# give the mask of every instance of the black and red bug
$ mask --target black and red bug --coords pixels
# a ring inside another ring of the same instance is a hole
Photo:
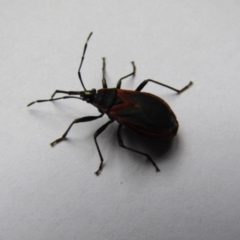
[[[76,123],[92,121],[102,117],[105,113],[109,118],[110,120],[98,129],[94,134],[94,139],[100,158],[100,164],[98,169],[95,173],[99,175],[103,167],[103,157],[96,138],[106,129],[108,125],[112,123],[116,120],[119,123],[117,135],[119,146],[144,156],[150,161],[157,171],[160,171],[157,165],[148,154],[124,145],[121,133],[122,127],[125,126],[129,127],[135,131],[146,136],[162,140],[169,139],[175,136],[178,130],[179,125],[175,115],[168,104],[162,99],[152,94],[141,91],[149,81],[165,87],[171,89],[179,94],[183,92],[193,84],[192,82],[180,90],[151,79],[144,80],[134,91],[121,89],[121,83],[123,79],[135,75],[136,69],[134,62],[132,61],[133,71],[118,80],[116,88],[108,88],[107,85],[105,75],[105,58],[103,58],[102,73],[103,76],[102,83],[103,88],[96,91],[96,89],[88,90],[85,87],[81,75],[81,70],[88,42],[92,34],[92,31],[88,37],[84,47],[83,53],[78,71],[78,76],[84,91],[72,91],[56,90],[52,95],[50,99],[40,100],[34,101],[26,106],[30,106],[35,103],[60,100],[71,98],[80,99],[95,106],[101,114],[98,116],[90,116],[78,118],[73,121],[61,138],[58,139],[51,143],[51,147],[64,140],[72,126]],[[66,94],[69,96],[54,98],[57,93]]]

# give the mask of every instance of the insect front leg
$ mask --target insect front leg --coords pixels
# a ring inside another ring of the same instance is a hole
[[[107,85],[105,75],[105,71],[106,73],[105,69],[106,65],[105,62],[105,58],[102,58],[103,62],[102,71],[103,78],[102,79],[102,84],[103,88],[108,88]]]
[[[122,126],[124,126],[120,124],[118,128],[118,134],[117,132],[119,146],[126,149],[139,154],[144,156],[147,157],[147,158],[152,164],[154,166],[156,170],[156,172],[159,172],[160,170],[156,164],[149,155],[140,151],[127,147],[124,145],[121,134]]]
[[[70,95],[80,95],[80,91],[71,91],[59,90],[55,90],[53,94],[51,95],[51,99],[53,99],[56,94],[60,93]]]
[[[34,101],[28,104],[27,107],[28,107],[36,103],[47,102],[52,102],[58,100],[64,99],[68,99],[73,98],[82,100],[80,99],[82,98],[71,96],[65,96],[63,97],[58,98],[52,99],[54,98],[49,99],[39,100]]]
[[[134,63],[135,62],[131,62],[133,67],[133,71],[129,74],[119,79],[119,82],[118,80],[116,88],[119,89],[121,88],[121,81],[126,78],[130,76],[134,76],[136,71],[136,67]]]
[[[72,122],[66,131],[62,136],[62,137],[56,140],[50,144],[52,147],[56,145],[58,143],[64,140],[66,140],[66,137],[69,131],[73,125],[73,124],[83,122],[87,122],[95,120],[102,117],[105,114],[102,114],[98,116],[89,116],[76,119]]]
[[[83,86],[83,87],[86,92],[86,89],[81,76],[81,69],[84,59],[87,48],[88,42],[92,34],[92,32],[91,32],[88,37],[86,43],[85,43],[83,52],[80,64],[78,70],[78,76],[82,86]]]
[[[175,91],[179,94],[181,93],[190,87],[193,83],[191,80],[190,83],[181,89],[179,90],[167,85],[151,79],[146,79],[148,80],[145,80],[137,87],[135,91],[139,91],[139,92],[145,87],[148,82],[152,82],[160,85],[166,87]]]
[[[100,157],[100,164],[98,170],[94,173],[98,176],[100,173],[103,167],[103,162],[104,160],[101,153],[99,146],[97,142],[97,138],[99,134],[100,134],[106,129],[108,125],[112,123],[115,120],[111,120],[109,121],[102,126],[95,132],[94,136],[94,140]]]

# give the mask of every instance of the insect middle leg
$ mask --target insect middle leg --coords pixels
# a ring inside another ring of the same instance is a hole
[[[118,89],[121,88],[121,84],[122,80],[130,76],[134,76],[136,71],[136,67],[134,63],[135,62],[131,62],[133,67],[133,71],[129,74],[123,77],[118,80],[116,88]]]
[[[99,146],[97,142],[97,138],[99,134],[100,134],[106,129],[108,125],[112,123],[115,120],[111,120],[109,121],[102,126],[95,132],[94,136],[94,140],[100,157],[100,164],[98,170],[94,173],[98,176],[100,173],[103,167],[103,162],[104,160],[101,153]]]
[[[121,134],[122,126],[124,126],[120,124],[118,128],[118,134],[117,132],[119,146],[126,149],[139,154],[144,156],[147,157],[147,158],[152,164],[154,166],[156,170],[156,172],[159,172],[160,170],[156,164],[149,155],[140,151],[127,147],[124,145]]]
[[[179,90],[170,86],[167,85],[151,79],[146,79],[148,80],[145,80],[137,87],[135,91],[139,91],[140,92],[145,86],[148,82],[152,82],[160,85],[166,87],[175,91],[179,94],[181,93],[190,87],[193,83],[191,80],[190,83],[181,89]]]
[[[66,131],[62,136],[62,137],[54,141],[50,144],[52,147],[56,145],[58,143],[64,140],[66,140],[66,137],[69,131],[73,125],[73,124],[83,122],[87,122],[95,120],[102,117],[105,114],[102,114],[98,116],[89,116],[76,119],[72,122]]]

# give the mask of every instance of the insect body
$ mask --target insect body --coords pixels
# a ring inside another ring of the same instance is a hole
[[[105,57],[103,60],[102,75],[103,73],[102,84],[103,88],[97,91],[96,89],[86,90],[81,75],[81,70],[88,42],[92,34],[90,33],[85,44],[82,57],[78,71],[78,76],[84,91],[72,91],[56,90],[52,95],[50,99],[38,100],[30,103],[29,106],[35,103],[60,100],[71,98],[80,99],[89,103],[98,108],[100,115],[83,117],[75,119],[70,125],[62,137],[51,143],[51,147],[64,140],[72,126],[76,123],[92,121],[102,117],[105,113],[109,117],[109,121],[102,126],[95,132],[94,137],[95,142],[100,158],[100,164],[98,169],[95,173],[99,175],[103,167],[103,157],[96,138],[106,129],[108,125],[115,121],[119,122],[117,137],[119,146],[144,156],[151,162],[157,171],[160,171],[156,164],[149,155],[143,152],[136,150],[124,145],[121,132],[123,126],[129,127],[137,132],[146,136],[164,140],[174,137],[176,134],[179,126],[175,115],[167,103],[159,97],[149,93],[141,92],[141,91],[149,81],[150,82],[169,88],[180,94],[192,85],[192,82],[180,90],[174,88],[151,79],[144,80],[134,91],[121,89],[121,83],[123,79],[135,75],[136,69],[134,62],[132,62],[133,70],[131,73],[119,79],[116,88],[108,88],[107,85],[105,75]],[[68,95],[57,98],[54,96],[59,93]]]

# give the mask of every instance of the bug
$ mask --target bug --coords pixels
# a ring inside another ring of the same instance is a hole
[[[94,133],[94,139],[100,159],[100,164],[98,169],[94,174],[99,175],[102,170],[104,160],[96,138],[112,123],[116,120],[119,124],[117,133],[117,137],[119,146],[126,149],[146,157],[158,172],[160,170],[157,165],[148,154],[132,148],[125,145],[122,138],[122,127],[126,126],[143,135],[154,138],[163,140],[171,138],[175,136],[178,130],[179,125],[176,116],[167,103],[161,98],[150,93],[141,92],[147,83],[151,82],[173,90],[179,94],[189,88],[193,83],[191,82],[180,90],[151,79],[146,79],[134,90],[129,90],[121,89],[122,80],[135,75],[136,69],[134,62],[131,62],[133,71],[119,79],[115,88],[108,88],[105,73],[106,65],[104,57],[102,60],[102,89],[96,90],[97,89],[88,90],[86,89],[81,76],[81,70],[88,44],[89,40],[92,35],[91,31],[85,43],[78,71],[78,76],[84,91],[75,91],[55,90],[50,99],[38,100],[32,102],[27,105],[28,107],[36,103],[46,102],[50,102],[62,99],[69,99],[71,98],[83,100],[97,108],[101,114],[97,116],[88,116],[75,119],[70,125],[62,136],[50,144],[52,147],[64,140],[65,140],[68,133],[74,124],[84,122],[89,122],[101,118],[105,114],[108,116],[109,120]],[[55,98],[55,94],[66,94],[66,96]]]

